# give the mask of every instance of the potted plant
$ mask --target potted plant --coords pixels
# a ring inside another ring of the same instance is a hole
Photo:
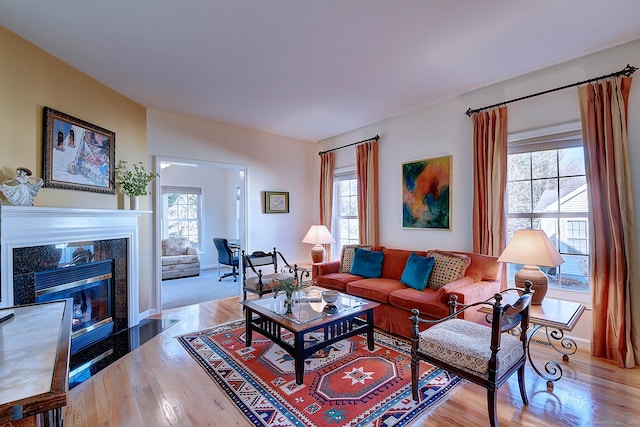
[[[274,292],[274,298],[276,298],[279,292],[285,293],[285,300],[284,302],[287,314],[292,313],[293,299],[293,293],[308,286],[303,283],[299,283],[297,279],[293,276],[280,279],[275,281]]]
[[[133,163],[133,168],[129,168],[128,162],[121,159],[116,168],[116,181],[120,187],[120,191],[125,195],[130,197],[132,209],[137,209],[137,197],[151,194],[147,190],[148,184],[154,179],[159,176],[157,173],[147,172],[142,162]]]

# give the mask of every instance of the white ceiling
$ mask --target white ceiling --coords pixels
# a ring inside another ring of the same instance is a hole
[[[640,38],[640,0],[257,0],[0,0],[0,24],[69,64],[146,107],[216,120],[286,136],[315,141],[346,132],[379,120],[430,105],[485,86]],[[612,72],[627,64],[612,64]]]

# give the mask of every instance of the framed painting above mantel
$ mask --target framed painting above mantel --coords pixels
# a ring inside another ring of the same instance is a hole
[[[116,133],[48,107],[44,107],[43,128],[43,172],[44,186],[48,188],[56,188],[115,194],[115,134]]]
[[[451,230],[451,169],[452,155],[402,163],[402,194],[403,198],[402,207],[402,227],[410,229],[434,229]]]

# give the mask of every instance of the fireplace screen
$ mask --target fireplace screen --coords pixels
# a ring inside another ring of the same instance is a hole
[[[112,309],[112,261],[108,260],[39,272],[35,274],[36,302],[50,301],[69,298],[73,299],[72,342],[72,353],[79,350],[111,333],[113,328]]]

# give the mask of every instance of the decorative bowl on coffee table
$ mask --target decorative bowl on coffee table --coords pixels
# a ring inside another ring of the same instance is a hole
[[[337,313],[338,309],[335,303],[340,295],[341,294],[337,291],[332,290],[322,291],[322,297],[326,304],[322,311],[328,314],[332,314]]]

